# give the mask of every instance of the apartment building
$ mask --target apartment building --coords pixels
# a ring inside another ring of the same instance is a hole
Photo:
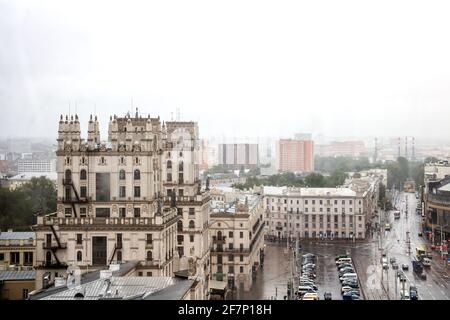
[[[32,269],[35,264],[36,255],[35,254],[36,245],[35,234],[34,232],[14,232],[11,228],[6,232],[0,232],[0,270],[23,270]]]
[[[314,142],[311,140],[301,140],[285,139],[281,139],[278,143],[277,147],[278,161],[278,169],[283,172],[289,171],[292,172],[309,172],[314,171]]]
[[[214,280],[219,281],[226,282],[230,288],[243,286],[244,290],[249,291],[252,285],[259,268],[264,262],[264,245],[265,225],[263,213],[263,207],[262,196],[254,194],[244,193],[240,193],[232,202],[220,201],[212,201],[211,222],[212,245],[211,256],[211,271]]]

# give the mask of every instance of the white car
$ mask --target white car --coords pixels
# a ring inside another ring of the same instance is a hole
[[[354,290],[355,289],[349,286],[343,286],[341,290],[342,295],[343,294],[348,291]]]

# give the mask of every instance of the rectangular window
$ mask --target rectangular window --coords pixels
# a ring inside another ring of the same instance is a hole
[[[33,252],[24,252],[24,265],[32,265],[33,263]]]
[[[228,273],[233,274],[234,274],[234,266],[230,265],[232,266],[229,266],[228,271]]]
[[[146,239],[146,243],[147,245],[151,245],[153,243],[152,234],[147,234]]]
[[[134,216],[135,218],[139,218],[140,216],[140,208],[134,208]]]
[[[184,182],[184,174],[183,173],[179,173],[178,183],[181,184],[185,183]]]
[[[231,255],[229,255],[228,260],[230,262],[234,262],[234,257],[231,253]]]
[[[122,207],[120,208],[119,209],[119,217],[121,218],[125,218],[126,216],[126,208]]]
[[[86,217],[87,209],[88,208],[82,207],[80,209],[80,217]]]
[[[65,208],[65,216],[67,217],[71,217],[72,215],[72,208],[68,207],[69,208]]]
[[[240,255],[240,262],[243,262],[244,260],[244,256],[242,255]]]
[[[111,217],[110,216],[110,208],[96,208],[96,217],[107,218]]]
[[[244,236],[244,234],[241,230],[240,234],[240,238],[243,238]]]
[[[0,253],[0,261],[4,261],[4,253]]]
[[[195,208],[189,208],[189,214],[190,216],[195,215]]]
[[[119,186],[119,197],[123,198],[126,197],[126,187],[124,186]]]
[[[229,234],[229,238],[233,238],[233,231],[230,231]]]
[[[80,189],[80,197],[82,198],[86,198],[87,196],[87,187],[85,186],[81,186]]]
[[[183,189],[179,189],[178,193],[179,191],[179,196],[182,197],[184,196],[184,190]]]
[[[76,243],[77,245],[81,245],[82,243],[82,234],[76,234]]]
[[[28,289],[23,289],[22,292],[22,299],[24,300],[28,299],[28,295],[29,291]]]
[[[315,200],[312,200],[312,204],[315,205]]]
[[[171,182],[172,180],[172,173],[167,173],[167,182]]]
[[[134,196],[135,198],[139,198],[141,195],[140,190],[140,186],[135,186],[134,189]]]
[[[20,253],[18,252],[11,252],[10,255],[10,264],[19,264],[20,262]]]
[[[110,201],[110,174],[108,173],[96,173],[96,200],[99,201]]]
[[[240,273],[244,273],[244,267],[242,266],[240,266]]]
[[[194,242],[194,235],[190,235],[190,242]]]
[[[147,277],[152,277],[152,272],[147,272]]]

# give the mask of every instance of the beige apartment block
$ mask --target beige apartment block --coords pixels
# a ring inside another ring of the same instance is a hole
[[[255,276],[259,268],[264,262],[264,242],[265,228],[262,196],[248,193],[241,193],[232,202],[216,201],[212,202],[211,223],[212,244],[211,259],[212,266],[211,271],[214,280],[226,282],[228,286],[232,285],[239,287],[243,286],[244,290],[248,291],[251,287]]]
[[[37,245],[36,260],[38,271],[36,276],[37,288],[66,273],[66,267],[77,267],[87,271],[97,268],[101,269],[113,263],[139,261],[136,274],[144,276],[171,276],[176,272],[188,270],[189,276],[196,278],[202,285],[198,297],[205,300],[208,289],[206,274],[199,270],[209,263],[209,246],[197,238],[196,247],[189,256],[179,256],[178,243],[178,222],[184,220],[183,212],[186,205],[193,208],[196,231],[208,238],[208,192],[200,189],[200,183],[197,174],[195,149],[184,147],[174,143],[173,139],[197,140],[197,123],[163,122],[158,118],[144,117],[137,113],[132,116],[128,114],[124,117],[110,116],[107,142],[102,142],[97,117],[90,117],[87,140],[81,139],[79,117],[61,117],[58,130],[57,171],[57,212],[38,217],[35,228]],[[177,169],[173,181],[167,181],[167,165],[170,160]],[[187,128],[192,137],[175,137],[173,128]],[[171,190],[177,190],[172,196]],[[198,268],[198,260],[202,261]]]
[[[301,188],[279,187],[263,187],[265,219],[268,226],[268,235],[273,238],[304,239],[365,239],[372,219],[377,209],[379,177],[369,181],[362,179],[353,179],[347,182],[347,186],[338,188]]]

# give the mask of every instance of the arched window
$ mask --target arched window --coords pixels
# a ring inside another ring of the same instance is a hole
[[[82,251],[77,251],[77,261],[80,262],[82,261]]]
[[[125,180],[125,170],[121,169],[119,172],[119,180]]]
[[[147,251],[146,261],[147,260],[148,261],[152,261],[152,251]]]
[[[51,260],[52,260],[51,256],[51,252],[49,251],[47,251],[46,254],[46,264],[51,264]]]
[[[65,172],[65,179],[68,183],[69,182],[71,181],[71,174],[72,174],[70,169],[67,169]]]
[[[177,223],[177,229],[178,231],[182,231],[183,229],[183,224],[182,220],[179,220]]]
[[[137,168],[134,172],[134,180],[140,180],[140,172]]]
[[[167,163],[167,169],[172,169],[172,164],[171,160],[168,160]]]
[[[118,250],[120,251],[117,251],[117,262],[122,262],[122,251]]]
[[[85,180],[87,179],[87,175],[86,170],[82,169],[80,172],[80,180]]]
[[[183,171],[184,166],[182,160],[179,164],[179,171]]]
[[[195,224],[194,220],[190,220],[189,223],[189,228],[195,228]]]

